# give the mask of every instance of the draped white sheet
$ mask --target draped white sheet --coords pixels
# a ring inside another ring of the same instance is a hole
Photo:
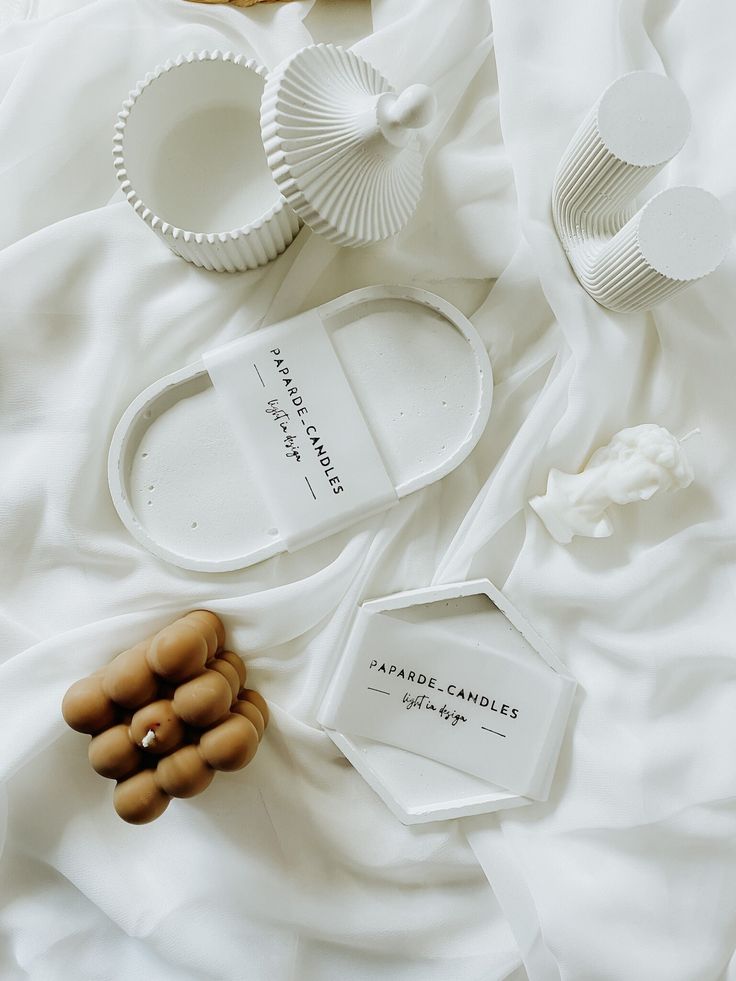
[[[736,14],[731,0],[555,0],[372,0],[342,0],[305,0],[246,11],[160,0],[3,0],[0,39],[0,640],[0,774],[6,819],[0,868],[0,978],[14,980],[311,981],[398,979],[689,981],[735,977],[736,915],[733,602],[734,520],[734,258],[706,282],[646,315],[611,315],[578,288],[551,227],[548,192],[556,161],[584,111],[608,81],[632,67],[665,70],[682,86],[693,108],[694,134],[665,179],[703,184],[736,209],[736,79],[732,67]],[[378,282],[410,282],[434,288],[472,315],[493,359],[496,387],[492,421],[472,457],[455,474],[348,533],[241,573],[211,576],[169,568],[138,547],[117,520],[106,486],[106,451],[119,414],[144,386],[207,348],[355,287]],[[204,273],[173,257],[141,223],[116,191],[109,147],[115,112],[131,84],[167,56],[203,46],[243,50],[270,65],[313,38],[354,42],[397,83],[435,83],[440,102],[420,210],[399,239],[370,249],[339,252],[307,233],[266,270],[232,276]],[[315,710],[357,602],[380,593],[471,575],[488,575],[545,635],[581,683],[551,802],[493,816],[410,829],[402,827],[314,725]],[[125,826],[111,811],[111,785],[90,772],[83,738],[65,729],[58,707],[66,685],[186,609],[216,609],[273,709],[273,724],[254,762],[144,829]],[[618,510],[614,538],[557,546],[525,505],[554,466],[572,471],[619,428],[647,421],[704,434],[688,444],[697,483],[676,496]]]

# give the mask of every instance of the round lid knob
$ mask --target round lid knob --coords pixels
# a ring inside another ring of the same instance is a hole
[[[435,116],[437,105],[436,98],[433,92],[427,85],[416,84],[407,88],[398,96],[386,93],[379,97],[377,105],[377,120],[382,133],[389,142],[397,146],[404,146],[411,136],[411,131],[426,127]]]

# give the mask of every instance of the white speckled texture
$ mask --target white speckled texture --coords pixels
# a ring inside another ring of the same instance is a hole
[[[492,396],[492,376],[487,356],[471,325],[457,310],[430,294],[408,288],[392,287],[361,290],[324,306],[323,321],[388,474],[400,497],[426,485],[453,469],[474,446],[486,423]],[[248,464],[208,377],[201,364],[176,373],[136,399],[119,424],[110,450],[109,473],[113,500],[129,530],[151,550],[182,567],[218,571],[241,568],[284,549],[268,507],[249,471]]]

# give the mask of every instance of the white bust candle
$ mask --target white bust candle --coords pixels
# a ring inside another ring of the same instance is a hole
[[[575,535],[598,538],[612,535],[613,527],[606,511],[611,504],[624,504],[648,500],[659,491],[671,491],[686,487],[693,481],[693,472],[679,440],[667,430],[657,424],[644,424],[619,431],[608,444],[594,452],[582,473],[567,474],[555,469],[549,472],[546,494],[531,499],[529,503],[558,543],[568,544]]]

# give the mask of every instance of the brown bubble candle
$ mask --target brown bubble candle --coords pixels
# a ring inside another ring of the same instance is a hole
[[[222,623],[215,614],[200,609],[182,617],[147,640],[120,654],[104,669],[73,684],[64,697],[61,710],[66,723],[75,730],[92,736],[87,755],[95,772],[117,781],[113,803],[119,816],[133,824],[148,823],[163,813],[172,797],[193,797],[207,788],[217,771],[240,770],[252,760],[269,719],[267,704],[257,692],[245,688],[246,668],[239,656],[224,649],[225,635]]]

